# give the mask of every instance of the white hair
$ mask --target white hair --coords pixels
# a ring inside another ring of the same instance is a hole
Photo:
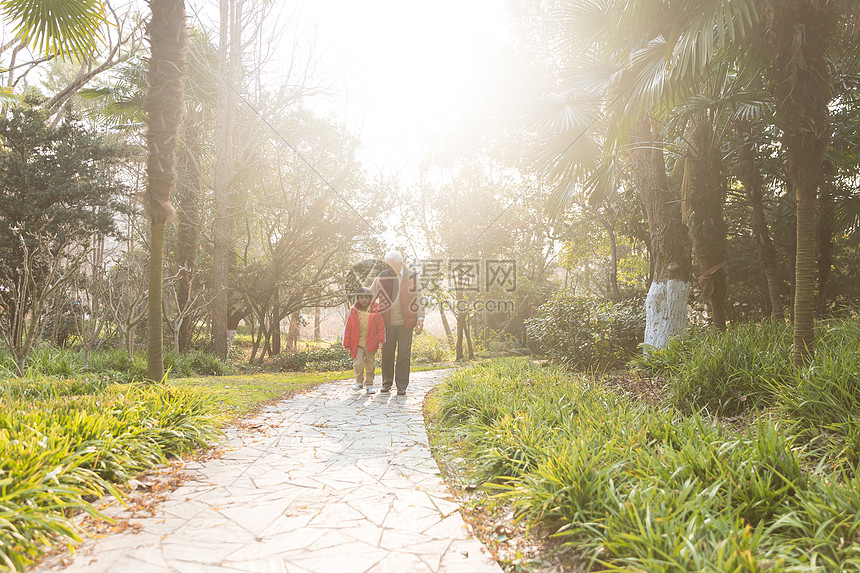
[[[389,265],[394,264],[402,264],[404,260],[402,255],[399,251],[391,250],[386,253],[384,257],[384,262]]]

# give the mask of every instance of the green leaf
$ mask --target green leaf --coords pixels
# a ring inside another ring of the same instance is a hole
[[[13,26],[15,35],[36,51],[46,56],[56,56],[82,59],[95,52],[100,35],[98,30],[105,21],[105,12],[102,0],[0,0],[0,9],[7,23]]]

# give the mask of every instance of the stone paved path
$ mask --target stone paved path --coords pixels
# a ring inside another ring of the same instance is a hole
[[[430,453],[420,405],[427,391],[441,379],[442,372],[413,373],[407,396],[385,395],[368,396],[352,391],[348,382],[325,384],[309,392],[273,405],[248,423],[261,425],[259,430],[229,430],[224,457],[188,468],[192,479],[175,491],[152,518],[142,519],[140,533],[120,533],[89,542],[79,549],[67,571],[126,573],[290,572],[337,573],[392,572],[497,573],[501,571],[478,540],[472,538],[440,477],[438,468]]]

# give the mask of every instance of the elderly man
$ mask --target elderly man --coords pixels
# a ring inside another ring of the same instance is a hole
[[[402,255],[396,251],[389,251],[384,259],[388,267],[376,277],[371,287],[372,295],[379,300],[379,307],[384,321],[386,340],[383,346],[381,363],[382,379],[381,393],[390,393],[392,383],[396,385],[398,395],[405,395],[409,380],[413,331],[419,333],[423,330],[425,301],[417,273],[405,267]]]

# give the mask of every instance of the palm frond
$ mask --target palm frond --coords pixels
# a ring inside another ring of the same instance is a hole
[[[545,208],[546,213],[552,218],[557,218],[563,213],[572,205],[577,203],[581,194],[582,188],[576,178],[570,178],[561,182],[553,191],[548,199]]]
[[[551,94],[544,98],[534,100],[530,108],[530,112],[526,119],[533,126],[543,132],[552,132],[581,131],[589,129],[599,117],[598,111],[593,103],[581,97],[574,91]]]
[[[102,0],[0,0],[0,9],[5,19],[14,29],[14,34],[37,52],[49,56],[72,57],[78,59],[86,58],[96,50],[101,26],[105,23],[105,10]]]
[[[609,200],[615,193],[619,187],[616,177],[617,167],[615,163],[615,156],[611,155],[608,159],[604,159],[585,180],[584,189],[588,202],[592,207]]]
[[[843,199],[835,208],[835,217],[839,226],[848,236],[852,238],[855,245],[860,235],[860,197],[856,196]]]
[[[596,44],[605,44],[612,36],[606,32],[617,28],[618,23],[613,20],[611,6],[613,0],[573,0],[558,8],[551,23],[550,32],[551,36],[554,40],[554,52],[573,55],[578,54]]]
[[[14,92],[12,88],[4,86],[0,86],[0,106],[5,106],[17,103],[21,101],[21,97]]]

